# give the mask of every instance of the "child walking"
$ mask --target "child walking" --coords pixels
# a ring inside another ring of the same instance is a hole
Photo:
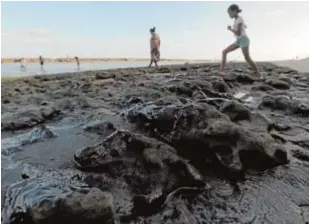
[[[255,74],[258,78],[262,78],[254,61],[251,59],[249,51],[250,40],[249,39],[245,32],[246,26],[243,19],[239,14],[242,11],[237,4],[232,4],[228,9],[228,13],[230,17],[230,18],[234,19],[234,22],[233,27],[229,26],[228,25],[228,30],[232,32],[236,37],[236,42],[224,49],[222,53],[222,59],[221,63],[220,72],[224,72],[224,70],[226,62],[227,54],[239,48],[241,48],[243,54],[246,61],[251,67]]]
[[[154,62],[156,67],[158,67],[158,64],[157,64],[160,59],[160,49],[161,41],[159,35],[155,32],[156,28],[154,27],[150,29],[151,36],[150,43],[151,59],[150,63],[148,67],[151,67],[153,62]]]

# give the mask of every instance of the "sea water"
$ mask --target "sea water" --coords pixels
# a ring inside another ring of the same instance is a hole
[[[53,74],[58,73],[65,73],[81,71],[96,70],[114,69],[118,68],[141,67],[145,67],[149,65],[149,62],[145,61],[139,62],[133,62],[127,61],[129,62],[84,62],[86,63],[81,62],[80,68],[78,71],[76,63],[51,63],[47,62],[44,66],[44,70],[42,71],[39,63],[26,63],[26,71],[21,71],[20,67],[20,63],[1,63],[1,76],[4,77],[29,76],[32,75]],[[174,61],[163,61],[158,64],[161,65],[183,64],[186,62]]]

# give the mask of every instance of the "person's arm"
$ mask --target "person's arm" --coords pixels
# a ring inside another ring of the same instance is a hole
[[[229,25],[228,30],[229,30],[234,34],[237,36],[240,36],[241,34],[241,30],[243,25],[244,24],[240,23],[237,25],[237,29],[236,30],[232,29]]]
[[[242,27],[244,24],[243,20],[241,19],[243,18],[239,18],[238,23],[237,21],[237,26],[236,30],[231,28],[231,26],[228,27],[228,31],[229,30],[234,34],[237,36],[240,36],[241,35],[241,31]]]

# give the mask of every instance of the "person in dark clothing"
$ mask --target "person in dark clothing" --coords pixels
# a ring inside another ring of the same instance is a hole
[[[20,63],[20,69],[21,71],[25,71],[26,69],[25,63],[25,59],[23,58],[21,58],[20,61],[21,65]]]
[[[79,71],[80,67],[80,62],[78,57],[76,55],[75,58],[77,64],[77,68]]]
[[[39,58],[41,69],[42,70],[44,70],[44,66],[43,68],[44,64],[44,59],[40,54]]]

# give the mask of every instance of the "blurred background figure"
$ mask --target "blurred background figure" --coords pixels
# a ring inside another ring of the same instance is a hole
[[[42,72],[44,69],[44,59],[40,54],[39,59]]]
[[[153,62],[154,62],[156,67],[158,67],[158,65],[157,63],[160,59],[160,45],[161,43],[159,35],[155,32],[156,30],[156,28],[154,27],[150,29],[151,37],[150,41],[151,59],[149,66],[150,67],[151,67]]]
[[[24,58],[22,57],[20,60],[20,69],[21,71],[25,71],[26,69],[26,62]]]
[[[80,62],[78,57],[76,55],[75,58],[77,65],[77,69],[80,70]]]

